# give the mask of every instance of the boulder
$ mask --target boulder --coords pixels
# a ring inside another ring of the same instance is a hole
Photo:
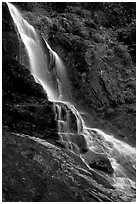
[[[108,174],[111,174],[111,176],[114,172],[113,168],[110,161],[107,156],[108,155],[106,155],[103,153],[97,153],[93,151],[90,149],[89,151],[83,154],[82,155],[82,156],[87,164],[92,168],[102,171]]]
[[[106,173],[113,174],[114,171],[110,162],[108,158],[107,157],[99,156],[97,157],[99,158],[94,158],[94,160],[92,160],[89,164],[90,167],[96,169],[100,170]]]
[[[44,140],[37,138],[28,136],[30,135],[11,133],[3,130],[3,157],[4,161],[3,166],[3,201],[8,202],[65,202],[84,202],[111,201],[120,200],[114,193],[111,197],[111,192],[114,190],[113,186],[108,183],[104,178],[99,176],[95,171],[91,171],[87,168],[79,157],[72,153],[68,152],[49,143]]]

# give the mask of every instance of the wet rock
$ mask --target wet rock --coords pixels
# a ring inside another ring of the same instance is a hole
[[[114,189],[105,179],[92,170],[90,171],[87,167],[78,156],[68,151],[59,148],[43,140],[27,135],[19,134],[14,134],[3,130],[3,157],[4,161],[3,166],[3,201],[10,201],[17,202],[15,201],[34,202],[49,202],[47,201],[56,202],[80,201],[95,202],[100,200],[103,201],[120,201],[119,197],[113,193]]]
[[[100,157],[102,158],[95,158],[95,160],[91,161],[92,162],[88,165],[92,168],[94,168],[105,172],[106,173],[113,174],[114,171],[109,160],[109,159],[102,157],[104,158]]]
[[[114,170],[113,169],[110,161],[106,155],[102,153],[97,153],[93,151],[90,149],[89,151],[83,154],[82,155],[82,156],[87,164],[92,168],[102,171],[109,174],[113,174],[114,172]]]
[[[73,108],[65,102],[65,103],[60,102],[56,102],[55,108],[56,118],[60,127],[59,128],[60,130],[59,131],[64,133],[65,132],[76,134],[81,130],[78,129],[83,127],[82,126],[80,119],[77,117],[77,113],[74,108]],[[81,124],[79,125],[78,126],[78,121]]]

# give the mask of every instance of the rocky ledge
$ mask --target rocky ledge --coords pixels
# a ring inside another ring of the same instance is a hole
[[[103,201],[101,202],[119,201],[117,202],[126,201],[130,201],[134,200],[135,194],[133,189],[129,190],[129,194],[126,189],[125,195],[120,189],[116,189],[97,172],[87,167],[78,156],[71,152],[64,149],[58,147],[44,140],[24,134],[20,134],[3,130],[3,197],[3,201],[10,202],[73,202],[98,202]],[[130,192],[132,193],[130,196]]]

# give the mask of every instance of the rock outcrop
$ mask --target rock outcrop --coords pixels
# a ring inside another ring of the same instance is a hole
[[[31,137],[27,135],[14,133],[10,133],[4,130],[3,131],[3,160],[4,158],[3,167],[3,201],[10,202],[78,202],[104,202],[119,201],[117,202],[126,201],[132,201],[135,197],[133,190],[127,189],[125,193],[118,189],[118,191],[114,189],[114,187],[102,176],[95,171],[87,167],[78,156],[68,151],[62,149],[44,140],[35,137]],[[129,195],[131,191],[132,195]]]

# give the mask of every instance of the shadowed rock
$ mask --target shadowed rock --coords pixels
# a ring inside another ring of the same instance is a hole
[[[98,155],[96,158],[96,155],[94,159],[93,157],[92,160],[89,164],[90,167],[93,168],[103,171],[106,173],[113,174],[114,171],[110,162],[108,158],[103,156],[104,155]]]

